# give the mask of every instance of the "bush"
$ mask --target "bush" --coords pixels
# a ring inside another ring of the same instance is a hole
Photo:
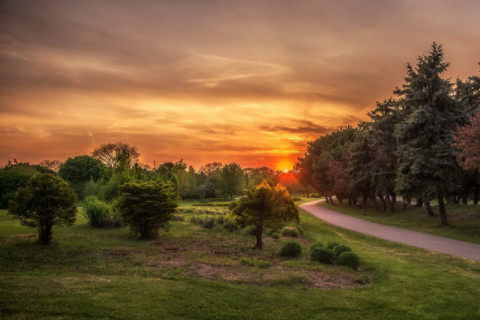
[[[334,253],[329,249],[320,247],[318,248],[314,248],[310,253],[310,257],[312,261],[314,261],[326,264],[330,264],[333,262],[334,258]]]
[[[300,235],[300,234],[297,228],[293,227],[284,227],[282,230],[282,236],[298,238]]]
[[[340,245],[340,244],[334,241],[328,241],[326,245],[327,248],[331,250],[333,250],[335,247]]]
[[[337,245],[333,250],[335,254],[337,257],[341,255],[344,252],[350,252],[352,251],[350,247],[343,245]]]
[[[83,209],[83,215],[88,219],[91,226],[101,228],[116,228],[122,226],[121,217],[116,209],[115,205],[104,202],[100,200],[94,196],[86,197],[82,203]]]
[[[201,224],[202,224],[203,227],[207,229],[212,229],[215,225],[216,219],[214,217],[210,217],[208,216],[204,218]]]
[[[130,226],[132,230],[140,234],[141,239],[149,239],[158,237],[158,229],[168,227],[168,223],[175,212],[177,204],[176,186],[171,182],[166,183],[158,181],[146,181],[148,182],[128,183],[123,184],[120,188],[121,193],[118,202],[118,207],[125,222]]]
[[[316,242],[311,245],[309,250],[310,252],[317,248],[324,248],[323,243],[319,242]]]
[[[275,232],[271,234],[271,237],[274,239],[279,239],[280,238],[280,234],[277,232]]]
[[[301,255],[302,249],[301,245],[294,241],[288,241],[283,244],[280,250],[280,256],[285,257],[297,257]]]
[[[224,229],[225,229],[230,232],[232,232],[238,229],[238,225],[236,223],[233,219],[226,219],[223,224]]]
[[[344,265],[349,267],[353,269],[357,269],[358,265],[359,265],[360,261],[359,257],[354,253],[349,251],[347,251],[340,254],[337,260],[340,265]]]

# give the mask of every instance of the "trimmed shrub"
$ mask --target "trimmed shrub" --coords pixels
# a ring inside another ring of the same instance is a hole
[[[203,219],[202,226],[207,229],[212,229],[215,225],[216,219],[213,217],[208,216]]]
[[[344,265],[349,267],[353,269],[357,269],[358,265],[359,265],[360,261],[359,257],[354,253],[349,251],[347,251],[340,254],[337,260],[340,265]]]
[[[297,228],[293,227],[284,227],[282,230],[282,236],[288,237],[292,237],[297,238],[301,235],[300,234]]]
[[[320,247],[318,248],[314,248],[310,253],[310,257],[312,261],[314,261],[326,264],[330,264],[333,262],[334,258],[334,253],[329,249]]]
[[[320,242],[316,242],[311,245],[309,250],[310,252],[317,248],[324,248],[323,244]]]
[[[326,245],[327,248],[331,250],[333,250],[335,247],[340,245],[340,244],[334,241],[328,241]]]
[[[285,257],[297,257],[301,255],[302,249],[301,245],[294,241],[288,241],[284,243],[283,244],[280,250],[280,256]]]
[[[344,252],[350,252],[352,251],[351,248],[345,245],[337,245],[333,250],[335,254],[337,257]]]

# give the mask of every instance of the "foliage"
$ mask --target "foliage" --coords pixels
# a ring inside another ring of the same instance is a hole
[[[177,206],[176,192],[172,183],[168,183],[156,181],[138,182],[139,183],[130,182],[126,183],[120,187],[120,196],[118,202],[118,207],[122,217],[126,224],[134,231],[140,234],[141,239],[151,239],[157,237],[159,228],[165,228],[172,217]]]
[[[398,173],[395,191],[404,196],[412,196],[416,194],[421,194],[426,202],[436,196],[439,202],[440,221],[443,226],[448,224],[445,210],[444,197],[452,187],[453,175],[456,167],[454,150],[451,148],[452,132],[463,120],[461,105],[455,101],[452,95],[452,84],[447,80],[439,77],[447,68],[449,64],[444,62],[442,46],[434,43],[430,55],[418,57],[417,67],[408,66],[406,82],[396,93],[401,98],[401,102],[405,115],[405,119],[397,125],[395,132],[398,142]]]
[[[39,242],[42,244],[51,244],[52,230],[53,225],[59,225],[63,224],[70,225],[74,223],[76,210],[76,197],[73,191],[64,180],[52,174],[46,173],[35,175],[29,179],[26,186],[18,189],[14,199],[10,200],[9,207],[9,213],[17,216],[23,225],[39,228]]]
[[[28,163],[17,162],[15,159],[14,162],[8,162],[4,168],[0,169],[0,208],[7,208],[9,200],[13,198],[17,190],[21,187],[25,187],[29,178],[39,173],[55,173],[49,169],[39,165],[32,165]]]
[[[292,258],[301,256],[302,248],[300,244],[294,241],[288,241],[284,243],[283,243],[279,253],[281,257],[292,257]]]
[[[261,184],[254,188],[245,190],[245,194],[237,201],[232,203],[232,208],[233,212],[238,218],[239,223],[244,226],[255,226],[256,248],[262,248],[262,237],[264,228],[268,227],[277,226],[286,221],[294,220],[299,221],[299,213],[287,190],[278,184],[274,189],[264,180]]]
[[[337,260],[338,264],[347,266],[353,269],[357,269],[358,266],[360,262],[359,256],[350,251],[344,251],[338,256]]]
[[[347,252],[352,251],[351,248],[345,245],[339,245],[335,247],[334,246],[333,251],[334,253],[337,257],[344,252]]]
[[[101,201],[97,197],[93,196],[87,196],[83,201],[82,205],[83,213],[88,220],[91,226],[101,228],[107,228],[120,227],[121,225],[120,217],[116,213],[115,207],[108,203]]]
[[[310,257],[312,261],[318,262],[326,264],[332,264],[334,260],[334,253],[330,249],[319,247],[317,247],[310,251]]]
[[[318,242],[313,243],[310,247],[309,250],[310,252],[317,248],[324,248],[324,247],[323,243],[316,241]]]
[[[328,241],[326,245],[326,249],[327,248],[331,250],[333,250],[335,247],[341,245],[335,241]]]
[[[140,155],[137,148],[121,142],[111,143],[104,144],[97,148],[92,152],[92,156],[100,161],[108,167],[116,170],[117,171],[123,171],[132,167],[133,163],[135,163]]]
[[[459,152],[457,156],[458,161],[462,167],[466,170],[480,170],[480,107],[474,114],[470,116],[469,120],[469,124],[465,125],[454,132],[454,141],[453,145]]]
[[[87,155],[82,155],[71,158],[68,158],[59,168],[58,174],[63,180],[67,181],[80,199],[84,197],[84,193],[85,185],[90,181],[97,181],[105,175],[105,166],[98,160]]]
[[[288,227],[288,226],[283,228],[281,234],[285,237],[291,237],[298,238],[300,235],[300,233],[298,229],[294,227]]]
[[[226,164],[222,169],[220,174],[223,182],[224,186],[225,193],[229,195],[232,200],[233,196],[240,193],[245,184],[245,177],[243,171],[239,165],[235,163]]]

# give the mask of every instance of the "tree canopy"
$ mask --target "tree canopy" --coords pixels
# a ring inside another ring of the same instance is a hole
[[[9,204],[9,213],[17,216],[23,225],[39,228],[39,241],[42,245],[51,243],[52,235],[52,226],[64,224],[69,225],[74,223],[76,215],[76,195],[66,182],[59,177],[48,173],[34,175],[29,179],[26,186],[19,189],[14,197]]]
[[[299,213],[287,190],[283,186],[279,185],[275,187],[271,187],[265,179],[262,183],[255,187],[245,190],[244,196],[232,204],[233,213],[238,217],[239,223],[245,226],[250,225],[255,227],[256,243],[256,248],[262,249],[262,236],[265,227],[277,227],[282,223],[292,220],[299,221]]]

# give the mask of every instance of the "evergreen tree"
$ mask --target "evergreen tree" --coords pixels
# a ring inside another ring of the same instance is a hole
[[[449,64],[444,62],[442,46],[433,42],[432,49],[429,55],[419,57],[415,68],[408,64],[406,81],[402,88],[396,90],[396,94],[400,97],[401,109],[405,116],[404,120],[397,125],[395,135],[398,140],[398,155],[399,159],[398,174],[396,182],[396,191],[406,197],[422,193],[425,201],[437,197],[438,201],[441,225],[448,225],[444,198],[451,187],[452,175],[456,166],[454,150],[451,146],[452,137],[451,133],[464,118],[460,105],[454,99],[452,93],[452,85],[448,79],[443,79],[440,75],[448,68]]]

